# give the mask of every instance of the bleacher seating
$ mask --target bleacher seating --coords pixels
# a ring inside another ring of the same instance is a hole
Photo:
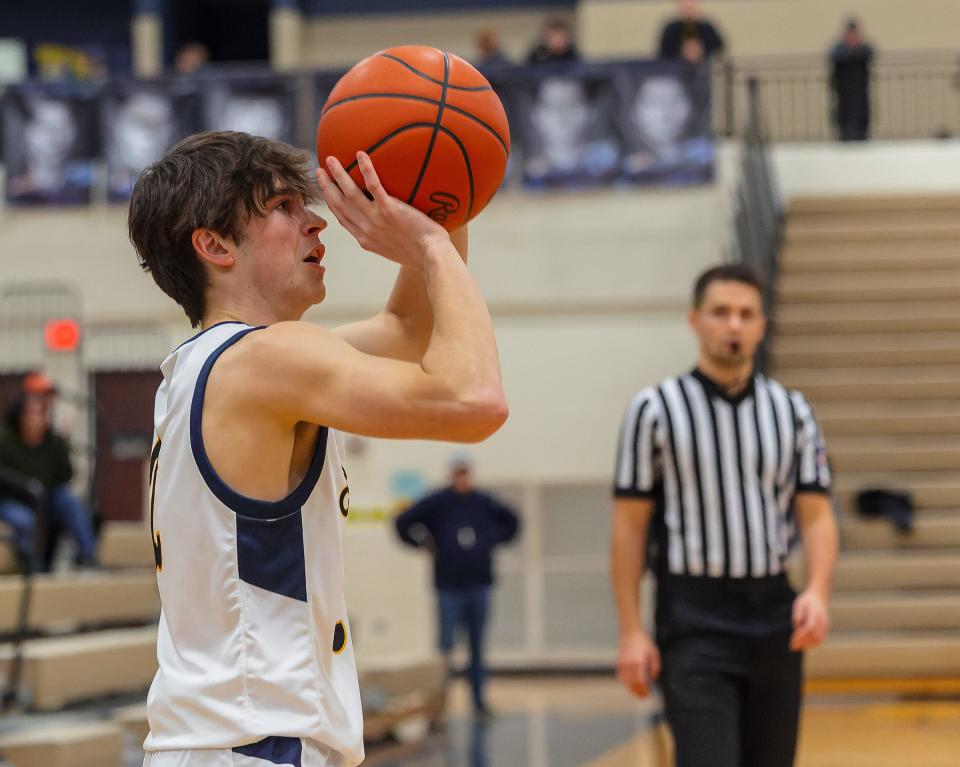
[[[834,633],[824,646],[810,654],[808,669],[814,677],[901,677],[955,676],[960,670],[960,512],[960,409],[956,404],[960,381],[960,198],[915,196],[896,198],[812,198],[791,201],[781,259],[772,373],[788,385],[801,389],[811,400],[826,434],[837,481],[843,551],[837,573],[833,611]],[[873,487],[909,491],[917,507],[916,530],[908,535],[897,533],[887,521],[858,519],[853,508],[857,491]]]

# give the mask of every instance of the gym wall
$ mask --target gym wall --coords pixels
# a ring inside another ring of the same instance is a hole
[[[763,55],[782,56],[797,54],[824,56],[839,35],[845,19],[854,14],[861,20],[866,35],[880,52],[952,50],[956,47],[956,30],[960,25],[960,4],[952,0],[844,0],[703,0],[704,14],[717,23],[733,56],[744,57]],[[674,0],[579,0],[577,15],[581,51],[588,57],[641,57],[654,54],[662,25],[674,14]]]

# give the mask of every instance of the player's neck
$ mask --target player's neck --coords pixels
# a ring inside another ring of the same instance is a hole
[[[264,302],[253,298],[237,301],[237,300],[221,303],[211,302],[208,297],[207,310],[201,322],[201,328],[206,329],[221,322],[240,322],[254,326],[267,326],[282,321],[299,319],[299,316],[285,316],[275,308]]]

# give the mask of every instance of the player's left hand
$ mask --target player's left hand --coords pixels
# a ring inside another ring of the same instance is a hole
[[[795,651],[802,651],[819,645],[825,640],[830,628],[830,621],[827,602],[821,595],[808,589],[801,593],[794,602],[792,614],[793,632],[790,639],[790,650]]]

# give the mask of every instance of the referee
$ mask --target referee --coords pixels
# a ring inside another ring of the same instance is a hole
[[[611,570],[620,628],[617,674],[620,681],[638,696],[646,696],[659,678],[668,722],[675,736],[677,767],[791,767],[795,756],[802,685],[802,651],[822,643],[829,629],[828,604],[839,539],[831,501],[831,478],[820,430],[805,397],[754,371],[753,360],[766,328],[760,279],[745,265],[724,265],[706,271],[696,282],[689,322],[700,343],[696,369],[639,392],[629,405],[620,430],[616,470]],[[655,642],[641,627],[638,586],[648,563],[656,575]],[[797,596],[787,581],[783,564],[798,533],[805,551],[807,587]]]

